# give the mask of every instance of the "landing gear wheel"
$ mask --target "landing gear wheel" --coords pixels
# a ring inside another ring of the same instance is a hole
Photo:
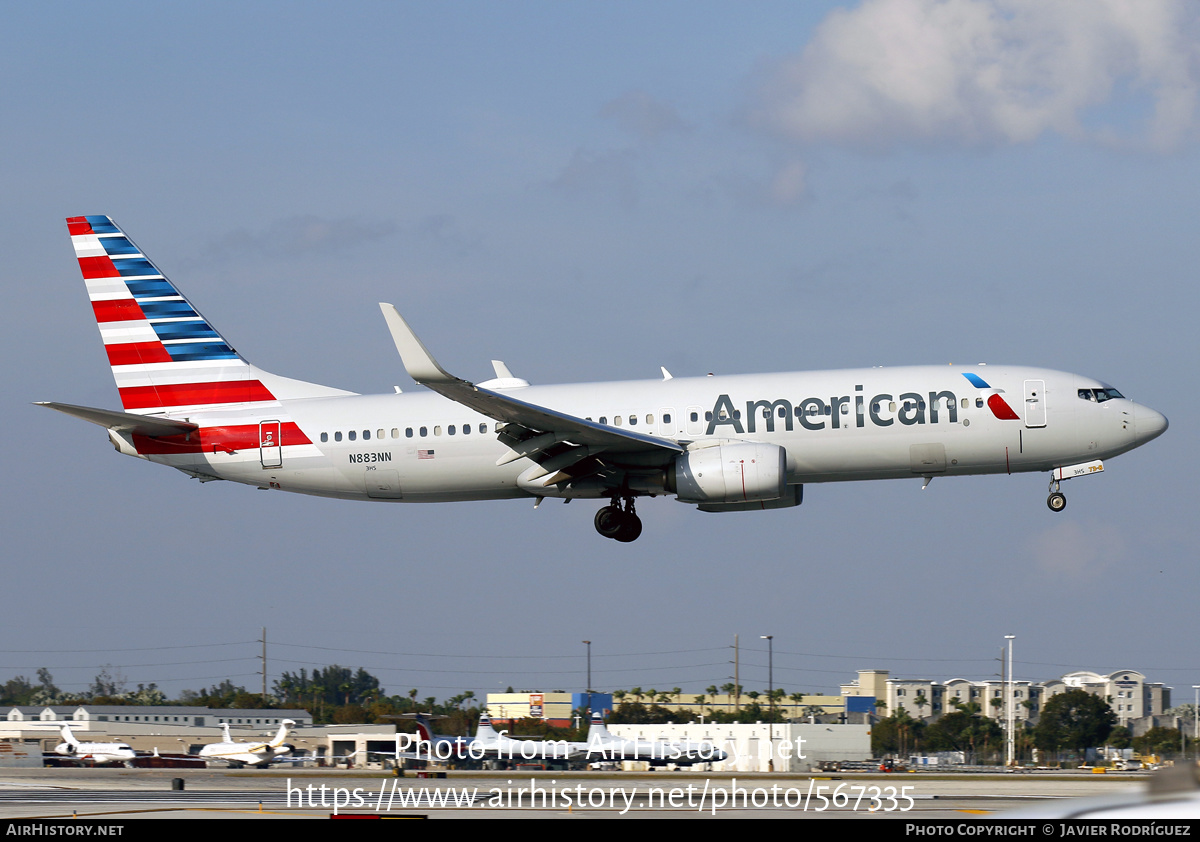
[[[614,539],[623,543],[628,543],[637,539],[642,531],[642,522],[635,512],[632,497],[626,497],[624,509],[615,498],[609,506],[604,507],[597,512],[594,521],[595,527],[598,533],[605,537]]]
[[[1060,512],[1064,510],[1066,506],[1066,496],[1060,492],[1056,491],[1047,496],[1047,504],[1051,511],[1056,512]]]
[[[637,539],[640,535],[642,531],[642,523],[640,519],[636,514],[630,513],[623,513],[623,522],[620,529],[614,537],[617,541],[625,543],[631,542]]]
[[[616,538],[623,528],[625,520],[624,514],[618,505],[614,504],[600,509],[596,514],[594,521],[595,527],[598,533],[607,538]]]

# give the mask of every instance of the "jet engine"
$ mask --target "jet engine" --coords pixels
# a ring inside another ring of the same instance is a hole
[[[690,450],[677,457],[669,473],[669,489],[675,492],[679,501],[698,504],[740,503],[776,500],[786,495],[786,453],[780,446],[756,442],[731,442]]]

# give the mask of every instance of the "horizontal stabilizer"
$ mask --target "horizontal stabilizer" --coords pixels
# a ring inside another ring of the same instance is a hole
[[[199,429],[198,425],[187,422],[110,410],[52,402],[36,402],[36,404],[73,416],[108,429],[139,434],[154,437],[185,435]]]

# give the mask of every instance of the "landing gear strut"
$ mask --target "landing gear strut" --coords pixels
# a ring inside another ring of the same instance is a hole
[[[1059,480],[1051,479],[1049,486],[1050,493],[1047,499],[1047,504],[1051,511],[1056,512],[1060,512],[1064,510],[1067,502],[1064,494],[1059,491],[1060,485]]]
[[[597,513],[594,521],[596,529],[602,536],[626,543],[636,540],[642,532],[642,522],[635,512],[633,497],[625,497],[623,509],[617,498],[613,498],[612,503],[608,506],[601,508]]]

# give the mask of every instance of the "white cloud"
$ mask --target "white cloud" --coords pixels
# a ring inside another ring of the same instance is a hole
[[[1197,137],[1197,94],[1200,89],[1200,4],[1185,0],[868,0],[855,8],[831,12],[799,55],[775,64],[762,84],[755,122],[791,139],[809,142],[839,142],[882,149],[899,142],[987,145],[1030,142],[1047,132],[1111,143],[1124,137],[1164,150]]]

